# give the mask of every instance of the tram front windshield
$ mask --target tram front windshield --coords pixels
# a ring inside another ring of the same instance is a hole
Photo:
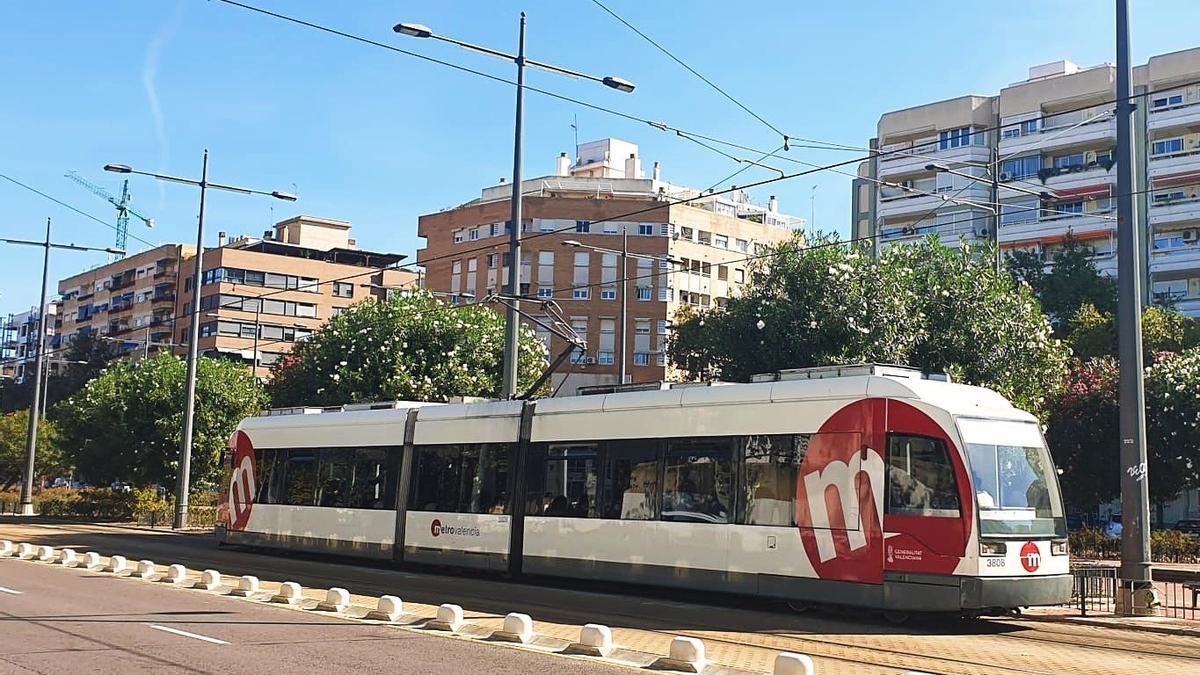
[[[1035,423],[959,418],[958,425],[964,441],[979,513],[981,535],[995,537],[1013,536],[1026,538],[1034,536],[1065,537],[1067,533],[1064,511],[1052,460]]]

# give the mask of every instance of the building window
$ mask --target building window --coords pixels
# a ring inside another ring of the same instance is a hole
[[[735,245],[736,249],[741,252],[749,252],[749,241],[742,239],[735,239]]]
[[[553,287],[547,286],[538,286],[538,298],[553,298]]]
[[[656,356],[656,365],[660,367],[665,367],[667,364],[667,355],[664,353],[657,353]]]
[[[665,286],[660,286],[658,289],[658,301],[667,301],[669,297],[669,293],[670,289]]]
[[[453,232],[453,243],[460,243],[464,241],[464,236],[462,230],[457,230]]]
[[[1183,138],[1175,138],[1161,141],[1157,141],[1153,143],[1152,154],[1159,155],[1177,153],[1183,151]]]
[[[590,233],[590,221],[582,220],[577,220],[575,226],[575,231],[578,233]]]
[[[354,296],[353,295],[354,288],[352,283],[344,282],[333,282],[333,293],[335,297],[349,298]]]
[[[1076,153],[1067,155],[1054,157],[1054,164],[1055,168],[1062,169],[1069,168],[1075,166],[1082,166],[1086,164],[1085,154],[1081,153]]]
[[[653,236],[654,232],[654,226],[651,224],[638,224],[638,235],[645,236]]]
[[[724,265],[718,265],[718,280],[724,281],[728,281],[728,267]]]
[[[1082,214],[1084,211],[1084,206],[1082,201],[1059,203],[1054,208],[1055,212],[1063,214]]]
[[[636,290],[636,299],[640,301],[648,301],[652,299],[652,288],[647,286],[642,287],[638,287]]]
[[[497,254],[487,254],[487,267],[490,269],[495,269],[497,261]]]
[[[574,288],[573,291],[573,300],[586,300],[590,299],[590,289],[584,288]]]
[[[1038,198],[1033,198],[1010,203],[1001,204],[1001,212],[1000,221],[1002,225],[1006,225],[1024,222],[1034,221],[1038,220],[1039,208]]]
[[[600,290],[600,300],[617,300],[617,293],[616,289],[610,288],[605,288]]]
[[[635,320],[635,334],[642,335],[646,335],[650,334],[650,319],[639,319],[641,318]]]
[[[649,363],[649,354],[644,352],[635,352],[633,356],[633,364],[636,366],[647,366]]]
[[[480,232],[478,228],[471,228],[468,233],[468,237],[470,241],[477,241],[480,237]]]
[[[1019,180],[1037,176],[1038,172],[1041,168],[1041,160],[1040,156],[1031,156],[1004,160],[1001,164],[1000,180],[1004,181]]]
[[[1183,99],[1182,95],[1177,94],[1165,97],[1153,99],[1152,104],[1152,108],[1160,108],[1173,106],[1182,104]]]
[[[662,236],[670,236],[671,225],[665,223],[659,225],[659,234]]]
[[[658,322],[656,326],[658,335],[663,335],[667,333],[667,321],[662,319],[656,321]]]
[[[603,232],[606,234],[616,234],[620,232],[623,224],[615,221],[605,221],[603,224]]]
[[[587,359],[587,354],[582,351],[573,351],[571,354],[571,363],[576,365],[585,364]]]
[[[599,351],[598,354],[598,364],[603,365],[612,365],[614,362],[614,353],[611,351]]]

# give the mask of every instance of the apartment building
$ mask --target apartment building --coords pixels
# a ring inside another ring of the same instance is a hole
[[[555,302],[569,326],[563,328],[586,340],[587,350],[574,352],[571,361],[550,380],[560,394],[573,395],[579,387],[616,383],[623,353],[628,381],[645,382],[672,378],[664,350],[672,319],[683,306],[704,309],[723,304],[748,279],[752,256],[766,246],[789,239],[805,221],[781,213],[773,196],[767,205],[752,204],[745,191],[707,196],[697,190],[664,182],[658,162],[646,178],[637,144],[610,138],[578,145],[574,161],[562,152],[552,174],[524,181],[520,295],[536,300],[522,302],[522,311],[541,316]],[[425,270],[426,286],[459,302],[507,291],[511,184],[502,182],[483,189],[480,197],[456,208],[419,218],[418,235],[426,240],[416,259]],[[567,339],[527,320],[554,356],[566,348]],[[625,349],[620,348],[621,282],[627,278]],[[629,253],[625,271],[619,268],[623,238]],[[701,197],[685,206],[673,202]]]
[[[226,238],[224,231],[218,235],[218,247],[205,250],[200,299],[199,349],[202,354],[234,359],[252,365],[257,355],[256,374],[266,378],[273,363],[330,318],[353,303],[368,297],[385,297],[390,290],[413,285],[417,274],[391,268],[406,256],[361,250],[350,236],[350,223],[302,215],[280,222],[259,237]],[[194,292],[194,247],[170,243],[58,282],[64,310],[63,335],[69,341],[86,334],[115,341],[132,354],[149,354],[168,348],[181,355],[192,336],[190,310]]]
[[[992,203],[999,203],[998,239],[1003,250],[1025,249],[1039,252],[1049,265],[1068,232],[1087,243],[1100,273],[1116,275],[1115,158],[1115,68],[1107,64],[1086,68],[1063,61],[1030,68],[1027,79],[1004,88],[996,95],[970,95],[883,114],[872,143],[881,153],[861,166],[852,187],[852,233],[875,238],[879,250],[935,233],[947,244],[991,240]],[[1143,232],[1149,296],[1171,300],[1183,312],[1200,317],[1200,85],[1200,48],[1152,57],[1133,72],[1139,110],[1135,124],[1136,174],[1140,182],[1138,199],[1147,229]]]
[[[18,383],[24,383],[27,377],[32,378],[35,371],[38,348],[38,328],[42,315],[35,306],[24,312],[10,314],[0,320],[0,378],[9,378]],[[53,375],[58,373],[63,364],[60,355],[56,353],[55,347],[58,343],[58,328],[59,304],[51,301],[45,308],[45,314],[48,318],[46,325],[46,349],[47,355],[46,366],[49,374]]]

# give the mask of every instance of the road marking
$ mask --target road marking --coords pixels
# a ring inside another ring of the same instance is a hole
[[[153,624],[146,624],[150,627],[154,629],[182,636],[196,639],[215,644],[226,645],[230,644],[229,642],[222,640],[161,625]]]
[[[23,592],[5,587],[0,587],[0,592],[14,595],[18,595],[23,594]]]

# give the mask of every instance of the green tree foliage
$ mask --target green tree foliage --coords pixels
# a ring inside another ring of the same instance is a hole
[[[166,352],[144,361],[115,363],[58,408],[63,451],[86,480],[100,485],[119,479],[139,486],[173,485],[178,471],[187,364],[181,359]],[[258,413],[268,404],[265,391],[245,367],[228,361],[203,357],[198,362],[191,477],[195,488],[212,488],[218,478],[221,453],[229,437],[242,418]]]
[[[1145,362],[1150,362],[1155,354],[1162,352],[1176,353],[1200,346],[1200,322],[1168,308],[1155,306],[1145,309],[1142,320],[1143,348]],[[1089,359],[1116,355],[1118,338],[1113,315],[1103,313],[1090,304],[1084,304],[1071,320],[1067,341],[1076,356],[1082,359]]]
[[[1063,472],[1062,483],[1065,500],[1074,505],[1088,510],[1119,496],[1121,473],[1118,412],[1119,370],[1117,362],[1110,356],[1073,362],[1064,387],[1049,400],[1046,436],[1054,459]],[[1200,349],[1192,349],[1179,355],[1163,352],[1147,370],[1145,382],[1146,392],[1149,489],[1152,502],[1161,504],[1174,498],[1185,488],[1200,486]]]
[[[25,468],[27,439],[29,420],[28,409],[0,415],[0,491],[23,480]],[[56,476],[65,472],[62,461],[57,430],[54,425],[44,420],[39,420],[37,445],[35,455],[35,475],[39,477]]]
[[[55,358],[62,358],[66,363],[61,373],[48,378],[46,400],[51,408],[57,403],[75,394],[89,381],[100,374],[109,361],[119,354],[113,343],[87,336],[74,340],[61,354],[55,354]],[[0,414],[28,408],[33,394],[33,382],[31,377],[19,384],[8,380],[0,385]]]
[[[861,250],[818,234],[805,246],[796,241],[782,245],[753,275],[748,289],[721,309],[677,315],[669,352],[672,362],[691,377],[747,381],[752,374],[787,368],[866,362],[899,363],[930,370],[947,370],[965,382],[992,387],[1026,409],[1037,411],[1066,369],[1067,349],[1051,336],[1051,328],[1028,287],[1016,285],[1008,274],[996,274],[985,256],[965,245],[955,250],[930,239],[912,246],[891,247],[876,260]]]
[[[1042,308],[1049,317],[1057,335],[1066,336],[1072,319],[1084,305],[1090,305],[1106,315],[1115,312],[1117,299],[1115,279],[1099,275],[1091,257],[1091,247],[1068,233],[1061,249],[1055,253],[1051,269],[1046,271],[1044,262],[1033,252],[1019,251],[1008,256],[1009,271],[1014,278],[1027,284],[1041,302]]]
[[[281,360],[273,370],[271,393],[274,406],[326,405],[391,400],[444,401],[453,396],[497,397],[501,388],[504,329],[504,315],[482,306],[453,306],[440,302],[428,293],[418,293],[380,302],[370,300],[356,304],[328,322],[315,336],[298,344],[290,357]],[[546,350],[533,331],[522,326],[519,344],[519,389],[531,387],[546,366]]]

